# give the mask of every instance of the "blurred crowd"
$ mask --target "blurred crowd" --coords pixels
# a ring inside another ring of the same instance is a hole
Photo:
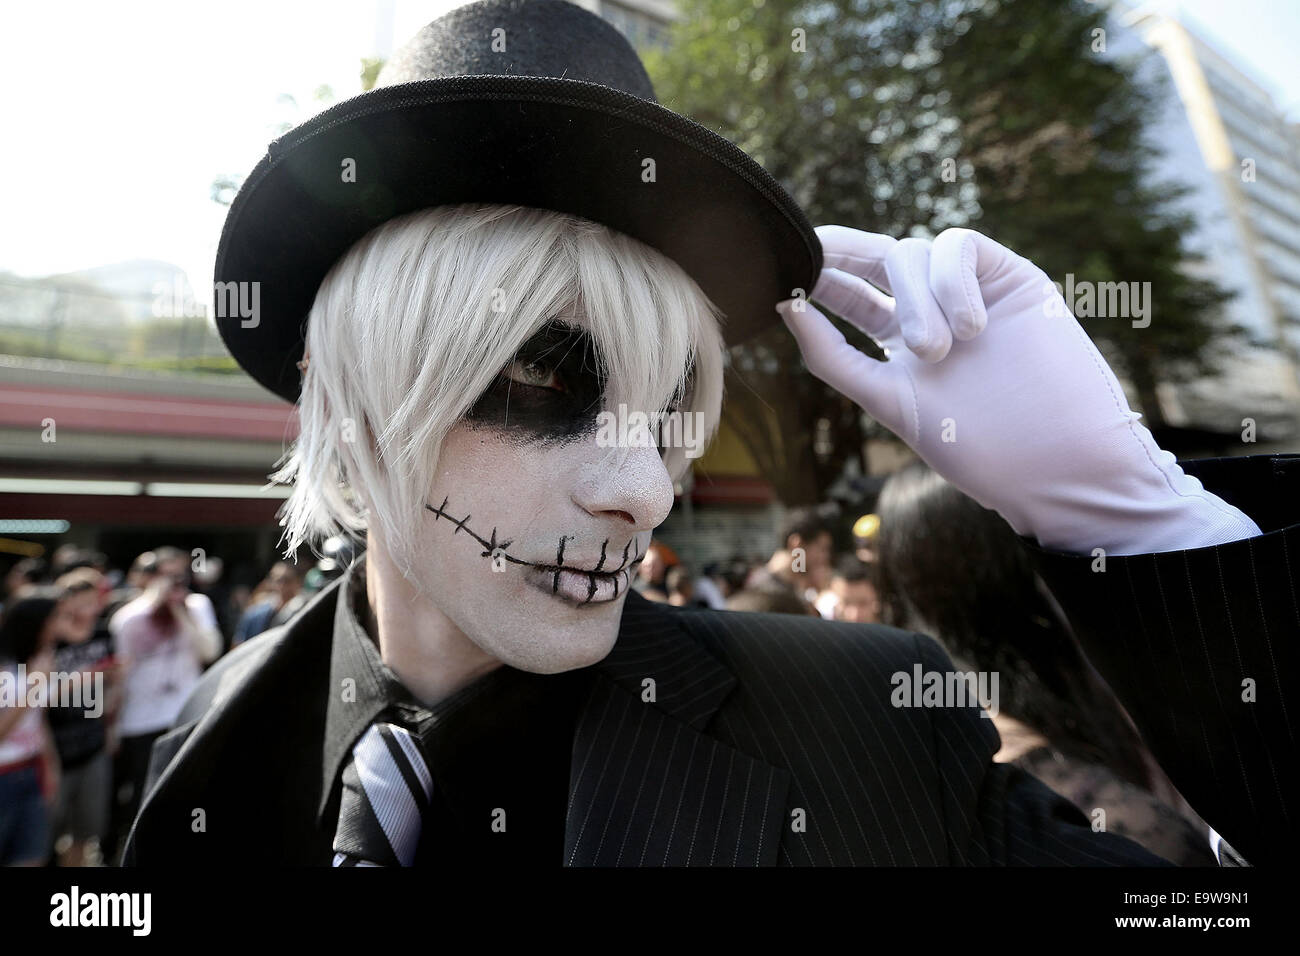
[[[153,741],[170,729],[204,670],[233,647],[287,620],[315,593],[344,571],[353,557],[353,542],[340,538],[327,541],[322,558],[304,574],[301,564],[277,561],[254,588],[230,587],[223,579],[223,561],[168,546],[141,553],[125,571],[109,568],[104,555],[68,545],[57,550],[50,561],[22,559],[5,574],[0,612],[0,865],[76,866],[114,863],[140,803]]]
[[[735,558],[692,570],[662,541],[651,542],[634,586],[646,598],[685,607],[816,616],[854,624],[877,623],[931,635],[941,642],[960,670],[998,674],[998,701],[992,718],[1003,745],[995,759],[1029,771],[1088,813],[1105,808],[1105,828],[1135,840],[1174,863],[1213,865],[1206,829],[1155,763],[1125,711],[1085,657],[1058,605],[1035,573],[1030,554],[1009,526],[918,463],[888,478],[871,514],[845,520],[816,507],[791,510],[770,554]],[[23,559],[7,573],[0,618],[0,699],[0,864],[77,866],[114,862],[138,807],[153,741],[169,730],[205,668],[234,646],[284,622],[353,561],[355,545],[347,538],[330,539],[314,566],[277,561],[254,589],[227,587],[220,560],[164,546],[139,555],[125,572],[106,568],[104,556],[65,546],[48,562]],[[97,679],[104,689],[96,706],[72,705],[33,683],[39,673],[81,674],[86,687]]]
[[[816,506],[789,510],[772,555],[749,559],[738,555],[726,561],[708,564],[697,574],[679,558],[671,547],[659,541],[651,542],[633,585],[645,598],[680,606],[696,606],[722,610],[755,611],[809,615],[857,623],[874,623],[881,620],[872,537],[877,526],[876,515],[867,515],[852,524],[853,549],[836,557],[833,544],[839,536],[838,520]]]

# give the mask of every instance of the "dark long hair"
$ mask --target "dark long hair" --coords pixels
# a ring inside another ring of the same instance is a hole
[[[0,617],[0,662],[25,663],[37,652],[44,629],[64,594],[62,589],[52,586],[28,586],[17,591],[5,605]]]
[[[876,538],[882,603],[886,624],[927,632],[942,642],[958,666],[999,673],[999,709],[1041,733],[1060,753],[1104,765],[1124,779],[1148,790],[1153,784],[1140,739],[1110,689],[1088,661],[1059,607],[1038,577],[1016,533],[998,514],[983,508],[924,465],[915,464],[890,477],[882,490],[878,506],[882,524]]]

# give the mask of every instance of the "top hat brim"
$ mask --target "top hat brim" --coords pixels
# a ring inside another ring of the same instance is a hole
[[[640,240],[678,263],[724,313],[723,337],[731,346],[778,322],[775,303],[811,291],[822,268],[822,248],[803,211],[773,177],[735,145],[705,127],[653,102],[594,82],[507,74],[439,77],[375,89],[325,111],[272,143],[231,204],[218,250],[214,279],[232,289],[256,289],[256,298],[224,299],[218,290],[216,324],[227,347],[243,368],[262,385],[291,402],[298,399],[306,320],[319,286],[330,269],[358,239],[394,216],[440,205],[480,202],[523,205],[579,215]],[[642,177],[646,158],[654,160],[653,182]],[[342,173],[347,160],[355,163],[355,182]]]

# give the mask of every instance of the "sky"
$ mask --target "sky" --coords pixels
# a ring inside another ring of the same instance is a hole
[[[208,287],[225,208],[210,200],[210,183],[221,174],[242,177],[257,163],[280,122],[300,122],[322,107],[312,99],[317,86],[329,84],[339,100],[359,93],[359,59],[390,49],[461,0],[125,0],[119,3],[18,0],[6,5],[0,49],[0,269],[34,277],[134,259],[157,259],[181,265],[197,288]],[[1177,3],[1212,42],[1272,93],[1293,119],[1300,120],[1300,74],[1293,51],[1300,40],[1300,0],[1182,0]]]

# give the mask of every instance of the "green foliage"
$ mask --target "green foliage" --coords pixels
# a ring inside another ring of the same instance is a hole
[[[1121,61],[1094,51],[1108,26],[1102,8],[1079,0],[992,0],[975,5],[964,32],[946,34],[939,82],[953,93],[952,108],[961,122],[958,151],[972,181],[978,185],[980,213],[971,224],[1028,257],[1059,282],[1070,272],[1076,281],[1152,283],[1150,325],[1144,329],[1118,318],[1081,318],[1081,324],[1136,387],[1149,424],[1161,426],[1154,390],[1157,381],[1175,382],[1215,372],[1226,345],[1243,333],[1223,320],[1221,307],[1230,294],[1193,274],[1195,259],[1182,244],[1196,224],[1180,203],[1187,191],[1182,185],[1155,180],[1157,154],[1145,134],[1168,90],[1151,82],[1135,83],[1139,61]]]
[[[150,296],[115,295],[83,277],[70,276],[42,279],[28,279],[0,274],[0,354],[88,363],[117,368],[141,368],[225,374],[239,371],[226,352],[213,325],[205,316],[140,318],[141,306],[150,306]]]
[[[1093,53],[1093,30],[1105,23],[1104,9],[1085,0],[681,0],[670,48],[644,55],[661,102],[734,141],[784,184],[815,224],[836,223],[897,236],[931,236],[953,225],[977,228],[1032,260],[1056,280],[1151,282],[1152,308],[1150,327],[1135,329],[1127,319],[1083,319],[1084,327],[1135,386],[1149,422],[1160,427],[1154,384],[1212,372],[1225,341],[1239,334],[1219,318],[1225,292],[1187,273],[1190,258],[1181,241],[1193,224],[1176,206],[1181,187],[1151,180],[1155,155],[1142,136],[1163,91],[1137,85],[1134,65]],[[788,503],[817,500],[860,448],[868,426],[848,425],[842,398],[804,373],[792,337],[780,327],[734,356],[727,414]],[[852,342],[857,332],[839,323]]]
[[[362,91],[368,91],[373,89],[379,74],[386,61],[383,57],[374,57],[372,58],[362,58],[360,74]]]

